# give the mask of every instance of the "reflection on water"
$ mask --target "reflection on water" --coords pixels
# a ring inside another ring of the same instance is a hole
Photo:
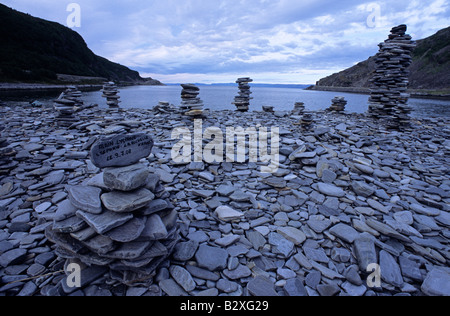
[[[264,105],[274,106],[275,110],[282,111],[292,111],[295,102],[304,102],[307,110],[314,111],[327,109],[331,104],[331,100],[336,96],[344,96],[348,102],[345,111],[360,113],[366,112],[368,108],[368,95],[333,92],[311,91],[291,88],[267,87],[252,87],[251,110],[261,110]],[[135,86],[120,88],[121,108],[151,108],[161,101],[167,101],[175,105],[181,104],[181,86]],[[231,103],[238,92],[237,86],[200,86],[200,97],[207,108],[214,110],[234,110],[235,106]],[[444,100],[410,99],[409,103],[414,110],[412,117],[450,116],[450,101]],[[0,101],[23,101],[30,102],[38,100],[47,105],[51,105],[53,99],[57,98],[59,93],[34,93],[17,96],[0,94]],[[83,92],[83,100],[87,103],[95,103],[106,108],[106,102],[100,91]]]

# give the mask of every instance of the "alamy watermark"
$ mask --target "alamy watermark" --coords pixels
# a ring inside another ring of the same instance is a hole
[[[70,13],[67,18],[66,23],[69,28],[80,28],[81,26],[81,8],[80,4],[76,3],[71,3],[67,5],[66,11]]]
[[[370,12],[369,16],[367,17],[366,24],[369,28],[375,28],[380,26],[381,24],[380,19],[381,21],[381,5],[377,3],[371,3],[367,5],[366,10],[366,11]]]
[[[280,132],[278,127],[272,127],[269,133],[268,128],[259,126],[246,128],[231,126],[227,127],[225,133],[218,127],[210,127],[203,131],[203,121],[198,119],[194,121],[194,128],[193,133],[186,127],[178,127],[173,130],[171,138],[180,140],[172,147],[171,154],[172,160],[176,163],[204,162],[211,163],[233,162],[244,163],[247,161],[256,163],[261,162],[261,173],[275,173],[278,171],[280,159],[279,151],[280,141]],[[209,142],[203,147],[204,140]],[[269,138],[270,140],[270,154],[269,151]],[[247,143],[248,145],[248,156],[247,153]],[[193,160],[192,157],[192,149],[193,151]]]
[[[66,282],[67,282],[67,286],[70,288],[81,288],[81,268],[79,264],[74,263],[67,265],[66,271],[68,274]]]
[[[366,272],[370,273],[370,274],[367,279],[367,286],[370,288],[381,288],[381,266],[375,263],[371,263],[373,264],[369,264],[366,270]]]

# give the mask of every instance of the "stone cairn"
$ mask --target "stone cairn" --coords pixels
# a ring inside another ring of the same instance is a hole
[[[303,129],[308,130],[312,128],[314,122],[313,115],[310,113],[304,113],[302,118],[300,121],[300,125],[301,125]]]
[[[91,179],[86,185],[67,186],[68,199],[59,204],[53,224],[46,231],[47,238],[57,246],[56,251],[59,257],[66,259],[66,265],[76,263],[85,268],[81,272],[83,285],[93,281],[97,278],[105,276],[128,286],[151,283],[159,266],[167,260],[180,238],[177,222],[177,213],[172,205],[167,199],[169,195],[161,184],[159,176],[151,173],[147,167],[138,161],[150,155],[153,145],[153,139],[145,134],[130,134],[103,138],[91,148],[91,162],[99,168],[104,168],[104,172]],[[77,290],[68,288],[67,278],[63,278],[57,288],[60,294],[69,294]]]
[[[195,117],[203,115],[203,102],[198,96],[200,92],[199,88],[193,84],[182,84],[182,88],[181,96],[182,100],[180,108],[184,116],[188,116]]]
[[[292,112],[290,113],[293,115],[303,115],[303,114],[305,110],[305,106],[303,102],[296,102],[294,106],[294,108]]]
[[[343,113],[348,102],[345,99],[345,97],[336,97],[332,100],[332,104],[328,111],[336,113]]]
[[[371,94],[369,101],[369,114],[374,117],[387,120],[387,127],[397,129],[408,126],[411,109],[407,104],[410,95],[407,93],[409,72],[408,68],[412,62],[411,54],[416,45],[411,36],[406,34],[407,29],[407,25],[401,25],[392,29],[388,39],[379,45],[380,49],[376,57],[376,69],[375,74],[371,80],[372,85]]]
[[[252,94],[249,83],[253,82],[253,80],[247,77],[237,79],[236,83],[239,85],[239,95],[235,97],[233,104],[236,106],[238,111],[244,112],[248,112],[249,110],[250,100],[254,98],[250,97],[251,93]]]
[[[64,127],[69,127],[80,120],[78,117],[74,115],[78,108],[82,108],[84,103],[81,99],[82,93],[74,86],[70,86],[60,95],[58,99],[54,100],[54,109],[58,112],[56,119],[58,125]]]
[[[118,91],[119,93],[117,86],[114,82],[107,82],[103,87],[103,91],[102,89],[103,94],[102,96],[106,98],[107,102],[106,102],[110,109],[111,108],[119,108],[120,98],[120,96],[118,96]]]
[[[274,113],[274,106],[262,106],[262,108],[263,112],[268,113]]]

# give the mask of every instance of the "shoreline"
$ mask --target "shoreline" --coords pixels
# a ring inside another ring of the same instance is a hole
[[[0,83],[0,92],[22,92],[26,91],[35,92],[41,92],[62,91],[70,86],[76,86],[83,92],[87,91],[91,91],[101,89],[104,85],[94,84],[81,84],[83,85],[75,84],[44,84],[22,83]]]
[[[352,93],[357,94],[370,95],[370,89],[361,87],[339,87],[321,86],[317,86],[313,85],[305,89],[311,91],[318,91],[339,92]],[[436,95],[431,93],[423,92],[418,92],[414,90],[407,91],[411,96],[410,98],[422,99],[443,100],[450,100],[450,94],[438,94]]]
[[[124,287],[107,275],[100,275],[75,291],[79,295],[123,295],[134,293],[158,296],[169,295],[207,295],[264,296],[277,294],[294,296],[341,295],[435,295],[442,292],[442,284],[449,281],[450,209],[450,118],[441,117],[412,120],[412,130],[402,132],[386,130],[381,122],[359,114],[312,113],[315,124],[309,131],[297,125],[301,117],[285,112],[283,116],[263,112],[207,111],[202,119],[202,129],[217,127],[224,131],[227,127],[276,127],[280,128],[279,169],[273,174],[260,173],[262,162],[229,163],[210,163],[206,162],[176,163],[171,159],[171,149],[180,140],[171,138],[174,128],[185,126],[193,133],[194,121],[168,109],[116,109],[88,108],[77,111],[78,122],[67,128],[58,126],[53,108],[22,106],[12,108],[0,106],[2,134],[16,153],[11,167],[0,175],[0,241],[0,270],[7,280],[21,280],[40,275],[44,277],[11,285],[0,283],[0,295],[68,295],[56,285],[61,277],[48,274],[61,270],[65,260],[59,257],[54,245],[46,239],[44,231],[53,221],[60,204],[67,199],[66,185],[88,184],[101,173],[89,160],[89,149],[99,136],[123,133],[146,133],[154,138],[154,146],[151,156],[141,161],[153,173],[158,174],[179,216],[178,221],[182,238],[173,257],[161,267],[153,283]],[[366,284],[368,263],[379,264],[381,269],[381,288],[371,288]],[[220,206],[228,206],[242,216],[229,220],[218,217],[215,210]],[[199,252],[206,246],[221,255],[211,257],[215,264],[208,263]],[[172,265],[183,269],[183,278],[172,272]],[[194,286],[184,290],[186,277]],[[216,266],[220,267],[208,269],[209,264]]]

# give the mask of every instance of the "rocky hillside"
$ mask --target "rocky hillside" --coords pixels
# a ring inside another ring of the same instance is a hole
[[[60,24],[33,17],[27,14],[22,13],[0,4],[0,82],[42,82],[53,83],[58,82],[58,74],[92,77],[99,77],[118,82],[129,83],[140,83],[145,84],[148,80],[140,77],[139,73],[119,64],[110,61],[96,55],[90,50],[82,37],[76,32]]]
[[[417,41],[417,47],[413,53],[413,63],[410,69],[411,73],[409,78],[411,89],[441,90],[450,89],[450,27],[440,31],[434,35],[425,39]],[[371,85],[369,81],[375,68],[374,56],[369,59],[343,71],[320,80],[317,84],[318,88],[323,87],[344,87],[367,88]]]

